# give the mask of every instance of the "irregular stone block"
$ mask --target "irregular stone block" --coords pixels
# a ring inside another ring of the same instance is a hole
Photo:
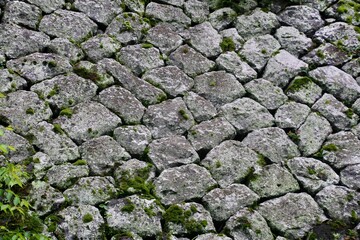
[[[7,23],[11,23],[28,27],[36,30],[38,24],[42,16],[41,11],[38,7],[28,4],[24,2],[16,1],[11,1],[6,4],[3,15],[2,22]]]
[[[213,104],[209,101],[197,94],[193,92],[187,92],[183,98],[188,108],[192,114],[195,120],[198,122],[209,120],[217,115],[217,111]]]
[[[279,107],[275,114],[275,121],[277,126],[281,128],[291,128],[298,129],[303,123],[306,119],[309,114],[310,114],[311,110],[308,106],[303,104],[291,101],[290,101]]]
[[[52,166],[49,170],[48,168],[45,178],[50,185],[58,189],[64,190],[68,188],[76,182],[79,178],[83,177],[87,177],[89,174],[89,168],[86,164],[84,165],[75,165],[68,163],[65,164],[57,165]]]

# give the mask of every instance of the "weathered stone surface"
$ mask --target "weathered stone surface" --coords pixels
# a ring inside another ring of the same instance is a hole
[[[213,177],[223,189],[233,183],[242,181],[255,167],[259,166],[258,162],[259,158],[258,154],[243,144],[237,141],[229,140],[230,141],[225,141],[211,150],[201,162],[201,165],[205,166],[211,173]]]
[[[284,130],[274,127],[264,128],[253,131],[248,134],[243,141],[244,145],[256,151],[266,157],[271,161],[277,163],[281,163],[281,162],[294,157],[300,156],[300,153],[296,145],[290,139],[286,134]]]
[[[245,90],[241,84],[236,79],[232,74],[227,73],[224,71],[216,71],[212,72],[209,72],[196,77],[194,80],[194,91],[201,96],[213,103],[215,107],[220,107],[225,104],[233,101],[245,95]]]
[[[130,155],[120,146],[121,145],[109,136],[102,136],[97,138],[92,139],[82,144],[79,150],[81,154],[82,159],[85,160],[90,169],[90,173],[93,175],[98,175],[102,176],[108,174],[112,171],[115,166],[120,165],[124,161],[130,159]]]
[[[320,67],[315,69],[309,72],[310,77],[312,77],[317,84],[324,87],[324,89],[342,101],[346,101],[351,103],[355,101],[360,95],[360,87],[352,76],[333,66],[326,66],[324,67]]]
[[[81,60],[85,57],[85,55],[82,50],[82,49],[77,46],[69,41],[68,39],[64,38],[56,38],[51,41],[47,47],[48,48],[50,52],[57,54],[57,55],[65,57],[69,59],[72,64]]]
[[[324,23],[318,10],[305,5],[297,5],[295,6],[290,6],[288,7],[278,15],[279,21],[296,28],[300,31],[305,33],[312,32],[316,31],[317,30],[324,25]]]
[[[219,31],[220,30],[222,30],[228,26],[235,20],[237,15],[235,11],[232,9],[227,7],[225,8],[217,9],[217,10],[211,13],[210,14],[208,18],[209,21],[214,28]]]
[[[185,137],[181,136],[170,136],[172,137],[163,138],[155,140],[148,145],[149,150],[147,155],[151,161],[159,171],[163,171],[164,169],[178,166],[192,163],[196,162],[200,160],[199,156],[191,145],[186,139]]]
[[[7,69],[1,69],[0,72],[0,92],[10,92],[15,91],[20,89],[24,89],[27,85],[27,84],[26,80],[14,73],[10,73]]]
[[[171,24],[167,23],[159,23],[148,31],[146,38],[147,41],[160,49],[162,53],[166,54],[166,55],[170,54],[170,53],[181,45],[183,41],[182,37],[178,34],[176,30]]]
[[[175,66],[165,66],[147,71],[141,78],[155,86],[161,89],[170,96],[175,97],[179,95],[183,95],[192,88],[194,84],[194,80],[186,75],[182,70]]]
[[[81,44],[81,47],[84,51],[87,57],[92,61],[96,62],[104,58],[112,57],[121,47],[121,44],[119,43],[115,40],[106,35],[96,35]]]
[[[329,135],[324,145],[322,153],[324,160],[337,169],[343,168],[349,165],[360,164],[360,141],[353,133],[349,132],[342,131],[335,134]]]
[[[145,106],[158,103],[165,99],[166,99],[166,94],[161,90],[155,87],[143,80],[133,75],[130,70],[122,65],[118,62],[112,59],[104,59],[98,63],[101,66],[110,74],[125,88],[133,93],[137,99],[139,99],[143,104]]]
[[[143,1],[139,0],[124,0],[123,2],[126,6],[127,7],[133,12],[135,12],[141,15],[143,15],[145,10],[145,3]]]
[[[312,47],[313,43],[311,39],[311,38],[306,37],[306,35],[295,28],[293,27],[287,26],[283,26],[279,28],[278,28],[275,34],[275,36],[278,41],[285,50],[291,54],[297,57],[305,53]]]
[[[140,75],[146,71],[154,68],[164,66],[164,61],[160,57],[160,53],[158,49],[154,47],[146,48],[142,45],[128,45],[130,46],[123,47],[116,56],[118,61],[122,63],[133,71],[136,75]]]
[[[59,124],[65,131],[76,143],[80,143],[107,133],[108,133],[117,127],[117,125],[121,124],[121,119],[111,112],[105,107],[102,104],[90,101],[86,101],[78,104],[71,109],[73,113],[71,117],[65,116],[59,116],[53,123]]]
[[[257,72],[249,66],[246,62],[242,61],[240,57],[234,52],[228,52],[221,54],[216,60],[216,62],[220,69],[226,70],[228,72],[232,73],[241,83],[245,83],[248,82],[257,77]]]
[[[289,83],[290,79],[291,79],[300,73],[306,71],[309,65],[298,59],[294,56],[284,50],[280,50],[279,53],[269,59],[264,71],[263,78],[264,78],[272,82],[276,85],[281,87],[285,87]]]
[[[197,52],[192,48],[187,45],[183,45],[175,50],[169,57],[169,64],[174,65],[178,67],[184,71],[187,74],[192,77],[206,72],[213,68],[216,64],[212,61],[206,58],[201,54]]]
[[[190,25],[191,23],[191,19],[187,16],[185,14],[182,10],[181,8],[176,7],[168,5],[155,3],[156,2],[150,2],[146,7],[146,16],[161,20],[163,22],[174,22],[185,25]]]
[[[208,189],[212,188],[216,186],[216,182],[211,176],[209,172],[204,168],[194,164],[188,164],[188,165],[172,168],[164,170],[154,182],[155,188],[155,193],[160,199],[160,200],[164,205],[168,205],[183,202],[181,201],[190,200],[196,198],[201,198],[207,193]]]
[[[106,216],[107,223],[110,228],[115,230],[124,232],[131,231],[143,237],[149,237],[157,235],[162,232],[161,225],[161,215],[163,211],[156,203],[154,199],[148,200],[135,195],[129,197],[112,200],[107,204]]]
[[[44,120],[48,120],[52,116],[52,112],[48,105],[38,98],[37,94],[29,91],[20,90],[15,92],[7,94],[6,98],[0,98],[0,116],[2,120],[13,127],[16,132],[26,133],[40,122]]]
[[[325,93],[312,107],[313,110],[317,111],[321,114],[333,125],[336,130],[348,130],[357,123],[358,119],[357,115],[351,112],[351,115],[350,112],[351,110],[333,96],[330,94]]]
[[[200,234],[215,231],[215,229],[210,213],[200,204],[191,202],[189,203],[184,203],[171,205],[167,210],[164,216],[165,220],[165,225],[169,232],[175,235],[195,234]],[[174,213],[174,211],[179,212],[179,216],[172,216]]]
[[[348,166],[345,168],[340,172],[341,182],[350,188],[356,190],[360,189],[360,165],[358,164],[356,165],[352,165]]]
[[[252,67],[259,72],[264,68],[267,62],[275,52],[279,50],[281,46],[277,40],[273,37],[269,34],[265,35],[251,38],[243,44],[243,48],[240,52],[240,54],[249,64]]]
[[[289,193],[284,196],[271,200],[269,200],[261,204],[259,208],[259,213],[268,221],[270,226],[271,226],[282,233],[287,237],[292,238],[300,238],[306,235],[306,233],[310,231],[314,225],[321,223],[327,220],[327,219],[323,212],[312,197],[305,193]]]
[[[227,39],[232,39],[230,40],[234,43],[235,49],[233,50],[238,51],[239,51],[245,41],[238,33],[236,29],[237,28],[227,28],[229,29],[225,29],[220,32],[223,38],[223,41]]]
[[[209,6],[208,2],[199,0],[189,0],[184,3],[184,10],[187,15],[191,18],[192,22],[199,23],[204,22],[209,14]]]
[[[317,9],[321,12],[323,12],[324,11],[334,3],[337,1],[335,0],[301,0],[294,0],[293,2],[302,4],[307,5],[313,8]]]
[[[40,7],[42,11],[46,13],[50,13],[58,9],[60,9],[65,5],[65,1],[63,0],[30,0],[26,1],[34,5]]]
[[[360,58],[356,58],[348,62],[343,66],[342,65],[342,70],[353,76],[354,78],[359,77],[360,77]]]
[[[214,57],[220,54],[221,52],[220,44],[222,39],[221,35],[213,28],[209,22],[204,22],[193,27],[189,28],[189,33],[190,37],[189,42],[194,49],[195,49],[207,57]]]
[[[138,155],[142,155],[146,147],[151,141],[152,137],[151,138],[151,133],[149,129],[142,125],[135,125],[133,126],[123,126],[115,129],[114,132],[114,137],[119,144],[126,149],[127,152],[131,154]]]
[[[74,142],[64,134],[59,132],[55,132],[55,127],[51,124],[44,121],[40,122],[29,131],[29,133],[32,137],[32,144],[34,145],[47,155],[51,160],[53,164],[60,164],[64,163],[68,161],[74,160],[80,157],[79,153],[78,148]]]
[[[194,123],[194,119],[181,98],[170,99],[159,104],[153,105],[148,107],[143,118],[143,123],[148,127],[152,134],[153,138],[158,139],[156,138],[166,137],[172,135],[177,135],[182,134],[189,130]]]
[[[197,94],[193,92],[187,92],[183,98],[189,110],[192,114],[195,120],[198,122],[209,120],[217,115],[217,111],[213,104],[209,101]]]
[[[6,4],[3,15],[2,22],[5,23],[11,23],[15,24],[20,25],[34,29],[36,29],[39,22],[42,16],[41,11],[38,7],[28,4],[24,2],[16,1],[11,1]]]
[[[33,181],[31,184],[31,189],[29,195],[29,201],[34,209],[35,209],[38,215],[41,216],[45,215],[51,212],[58,209],[62,206],[61,205],[65,203],[65,199],[62,193],[54,188],[50,186],[51,185],[47,183],[42,181]]]
[[[244,86],[246,90],[251,96],[251,97],[269,110],[273,110],[278,108],[282,105],[287,101],[287,97],[283,92],[281,88],[273,85],[273,83],[264,79],[257,79],[248,83]]]
[[[259,196],[244,185],[240,184],[232,184],[227,187],[223,188],[217,188],[211,191],[205,195],[202,199],[206,207],[215,221],[222,221],[226,220],[240,210],[245,207],[251,205],[256,202],[259,198]]]
[[[257,211],[253,211],[248,209],[243,209],[239,211],[226,222],[225,229],[229,230],[229,235],[236,239],[244,239],[265,240],[272,240],[273,238],[271,230],[268,225],[266,221]]]
[[[53,164],[52,161],[48,155],[42,152],[39,151],[34,155],[32,157],[33,172],[36,179],[37,180],[39,180],[43,178],[46,174],[46,170],[50,168]]]
[[[125,123],[130,124],[138,124],[141,120],[145,110],[145,108],[138,99],[136,99],[134,95],[129,91],[119,86],[114,86],[107,88],[99,93],[99,101],[105,106],[113,112],[117,114]]]
[[[306,120],[307,116],[310,114],[311,110],[308,106],[303,104],[291,101],[290,101],[279,107],[275,114],[275,121],[277,126],[281,128],[292,128],[296,129],[300,127],[302,123]]]
[[[79,238],[82,239],[98,239],[104,237],[104,233],[102,230],[105,224],[104,220],[99,211],[96,207],[88,205],[80,205],[78,206],[71,206],[64,209],[58,213],[58,214],[62,220],[57,226],[56,232],[64,236],[65,239]]]
[[[111,199],[116,195],[116,189],[113,185],[114,181],[112,177],[85,177],[78,180],[76,184],[71,187],[63,192],[64,196],[74,205],[81,205],[85,204],[94,205],[104,202]]]
[[[271,12],[265,12],[259,8],[256,8],[251,14],[247,15],[240,15],[236,20],[235,25],[237,30],[242,37],[246,40],[253,37],[263,35],[270,34],[272,30],[278,28],[280,25],[275,14]]]
[[[72,67],[67,59],[63,57],[59,56],[55,54],[41,53],[35,53],[30,55],[13,60],[7,62],[7,68],[17,73],[24,78],[28,80],[32,83],[36,83],[46,79],[48,79],[56,76],[62,74],[72,71]]]
[[[89,174],[89,167],[86,165],[75,165],[68,163],[60,165],[55,165],[48,169],[47,173],[45,177],[50,185],[58,189],[64,190],[68,188],[76,182],[76,180],[82,177],[87,177]]]
[[[75,105],[81,102],[89,100],[96,95],[97,87],[91,80],[84,79],[74,74],[70,74],[66,75],[60,75],[48,80],[46,80],[32,86],[31,91],[35,92],[41,97],[42,97],[48,101],[50,105],[57,107],[59,109],[64,109]]]
[[[322,95],[322,89],[311,80],[313,79],[306,77],[295,77],[293,81],[291,82],[286,90],[286,94],[292,99],[298,102],[310,105],[314,104],[316,100],[320,98]]]
[[[75,42],[82,42],[87,38],[95,33],[97,29],[97,25],[88,18],[85,14],[77,12],[69,11],[60,9],[52,13],[43,17],[41,21],[39,26],[39,30],[45,33],[50,36],[55,37],[63,37]]]
[[[289,171],[282,167],[278,164],[272,164],[263,167],[262,169],[253,173],[253,177],[250,180],[248,186],[261,197],[266,198],[278,196],[282,195],[286,193],[300,190],[300,186],[296,180]]]
[[[18,26],[13,24],[1,24],[0,29],[0,36],[2,36],[0,39],[0,52],[6,55],[7,57],[12,59],[27,55],[36,52],[43,50],[46,47],[50,40],[49,36],[43,33],[29,30]]]
[[[100,1],[92,0],[76,0],[73,4],[74,8],[79,11],[84,13],[91,19],[98,23],[105,24],[103,25],[108,25],[115,16],[123,11],[121,6],[121,2],[119,1],[105,0]]]
[[[311,194],[313,194],[319,191],[323,188],[330,185],[339,183],[339,177],[336,173],[331,167],[324,163],[314,158],[297,157],[290,160],[286,163],[291,172],[295,177],[307,191]]]
[[[236,130],[226,119],[222,117],[218,117],[207,121],[204,121],[199,124],[194,126],[190,129],[187,137],[196,151],[207,151],[211,149],[220,143],[225,140],[234,138],[236,134]]]
[[[263,128],[272,126],[274,122],[273,116],[269,113],[267,109],[255,101],[249,98],[244,97],[236,100],[221,107],[222,114],[236,129],[240,133],[245,133],[255,129]]]
[[[360,211],[360,207],[358,203],[360,199],[360,194],[354,190],[352,190],[342,186],[330,185],[321,190],[316,196],[315,198],[318,203],[328,214],[331,218],[347,222],[348,223],[352,221],[354,215],[359,217]]]
[[[145,22],[139,14],[128,12],[120,14],[112,20],[112,21],[106,29],[105,33],[111,37],[116,39],[118,41],[123,44],[136,43],[140,40],[143,35],[143,32],[150,28],[149,23]]]
[[[306,120],[297,131],[297,135],[299,136],[299,148],[303,155],[304,156],[309,156],[317,152],[320,148],[322,144],[330,133],[332,133],[332,129],[330,123],[323,117],[315,113],[311,113]]]
[[[211,233],[205,233],[207,234],[202,234],[197,236],[195,239],[196,240],[230,240],[232,239],[224,235]]]

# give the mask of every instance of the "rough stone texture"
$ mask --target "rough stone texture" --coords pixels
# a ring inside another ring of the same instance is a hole
[[[74,74],[70,74],[64,75],[57,76],[51,79],[43,81],[32,86],[31,90],[37,93],[41,97],[45,99],[51,106],[55,106],[59,109],[64,109],[75,105],[81,102],[89,100],[96,95],[98,87],[90,80],[82,78]]]
[[[353,76],[355,78],[360,76],[360,58],[356,58],[358,59],[354,59],[346,63],[342,68],[342,70]]]
[[[360,194],[355,191],[342,186],[331,185],[326,187],[316,194],[315,198],[318,203],[328,214],[331,218],[340,220],[344,221],[348,223],[352,221],[355,212],[357,217],[360,213],[360,208],[358,202],[360,199]]]
[[[300,127],[302,123],[306,120],[307,116],[310,114],[311,110],[309,107],[303,104],[291,101],[290,101],[279,107],[275,114],[275,121],[277,126],[281,128],[291,128],[296,129]]]
[[[75,107],[71,108],[73,113],[71,117],[65,116],[59,116],[55,121],[56,124],[60,124],[61,128],[77,143],[81,143],[92,138],[94,138],[109,132],[116,128],[121,122],[121,119],[111,112],[105,107],[99,103],[88,101],[77,104]]]
[[[36,93],[22,90],[21,90],[8,94],[6,98],[0,98],[0,116],[6,123],[10,125],[14,128],[15,132],[20,132],[26,134],[31,128],[35,126],[40,122],[44,120],[48,120],[52,116],[52,112],[50,108],[43,101],[39,99]]]
[[[237,15],[235,11],[233,9],[226,7],[227,8],[222,8],[215,11],[211,13],[210,14],[208,19],[212,26],[217,30],[222,30],[228,26],[235,20]]]
[[[235,51],[239,51],[242,46],[243,46],[244,40],[238,33],[236,29],[237,28],[228,28],[230,29],[225,29],[220,32],[223,38],[223,40],[227,38],[227,39],[231,39],[233,42],[235,47]]]
[[[79,178],[86,177],[89,175],[89,169],[87,165],[75,165],[68,163],[65,164],[52,166],[47,172],[45,178],[50,185],[58,189],[63,190],[67,189],[68,188],[76,182]]]
[[[143,123],[148,127],[152,134],[153,138],[158,139],[156,138],[166,137],[172,135],[185,133],[194,123],[194,119],[181,98],[176,98],[174,99],[165,101],[159,104],[148,107],[143,118]]]
[[[146,48],[142,45],[132,45],[121,48],[116,57],[121,64],[122,63],[133,71],[136,75],[140,75],[146,71],[155,68],[160,67],[164,65],[164,61],[160,58],[160,54],[159,50],[153,47]]]
[[[278,15],[279,20],[284,23],[288,25],[292,26],[296,28],[300,31],[305,33],[312,32],[316,31],[317,30],[324,25],[324,22],[321,17],[319,11],[315,9],[305,5],[299,5],[297,6],[290,6],[288,7],[282,12]]]
[[[40,7],[42,11],[46,13],[50,13],[56,10],[61,8],[65,5],[65,1],[63,0],[30,0],[26,1],[34,5]]]
[[[114,131],[114,137],[119,144],[126,149],[127,152],[131,154],[138,155],[142,155],[146,147],[151,141],[152,138],[151,133],[149,129],[142,125],[136,125],[134,126],[125,126],[117,128]]]
[[[39,30],[43,32],[52,37],[63,37],[75,42],[80,42],[84,40],[88,37],[93,35],[97,29],[97,25],[93,22],[83,13],[75,12],[60,9],[52,13],[43,17],[41,21],[39,26]]]
[[[96,138],[92,139],[82,144],[79,150],[81,154],[82,159],[85,160],[90,169],[90,173],[93,175],[98,175],[102,176],[110,173],[116,165],[121,165],[122,161],[130,159],[130,156],[115,140],[108,136],[103,136]]]
[[[161,227],[161,215],[163,211],[156,203],[153,199],[150,200],[141,198],[138,196],[135,195],[124,198],[120,198],[115,200],[111,200],[107,205],[106,216],[107,223],[110,228],[115,230],[124,232],[131,231],[137,234],[142,237],[149,237],[154,236],[162,232]],[[127,206],[131,206],[130,208]]]
[[[192,77],[199,75],[208,71],[213,68],[216,64],[212,61],[206,58],[201,54],[197,52],[192,48],[187,45],[183,45],[170,54],[168,63],[176,66],[183,70],[185,73]]]
[[[216,63],[219,67],[219,69],[222,69],[233,74],[241,83],[245,83],[248,82],[257,77],[257,75],[256,71],[249,66],[246,62],[242,61],[240,57],[234,52],[227,52],[222,54],[216,59]]]
[[[217,115],[217,111],[213,104],[209,101],[197,94],[193,92],[188,92],[183,98],[189,110],[192,114],[195,120],[198,122],[209,120]]]
[[[290,139],[286,134],[284,130],[274,127],[264,128],[252,131],[245,138],[242,142],[244,145],[256,151],[266,157],[271,161],[277,163],[281,163],[281,162],[294,157],[301,156],[297,146]]]
[[[24,2],[15,1],[11,1],[6,4],[3,15],[2,21],[5,23],[11,23],[15,24],[20,25],[34,29],[36,29],[37,26],[42,16],[41,11],[38,7],[28,4]]]
[[[265,219],[260,215],[258,211],[253,211],[249,209],[241,209],[226,222],[225,229],[229,230],[229,234],[235,239],[243,239],[266,240],[272,240],[273,238],[271,231]]]
[[[297,56],[301,55],[305,53],[312,47],[313,43],[311,39],[311,38],[306,37],[306,35],[295,28],[293,27],[287,26],[283,26],[279,28],[278,28],[275,34],[275,36],[278,41],[285,50],[291,54],[295,56]]]
[[[308,66],[305,62],[301,61],[291,54],[284,50],[280,50],[279,53],[269,59],[264,72],[263,77],[264,78],[272,82],[276,85],[281,87],[285,87],[289,83],[290,79],[291,79],[300,73],[307,70]]]
[[[46,47],[50,40],[49,36],[48,36],[43,33],[29,30],[18,26],[14,24],[0,24],[0,36],[2,36],[0,39],[0,52],[9,58],[13,59],[43,50]]]
[[[240,52],[240,54],[249,64],[252,67],[259,72],[264,68],[267,62],[275,52],[279,50],[281,46],[277,40],[273,37],[269,34],[265,35],[251,38],[243,44],[243,48]]]
[[[146,7],[146,16],[155,18],[160,20],[164,22],[174,22],[185,25],[190,25],[191,21],[191,19],[187,16],[185,14],[180,8],[168,5],[155,3],[156,2],[150,2]]]
[[[206,207],[215,221],[222,221],[226,220],[244,207],[251,205],[259,199],[259,196],[244,185],[240,184],[232,184],[227,187],[223,188],[217,188],[211,191],[205,195],[202,199]]]
[[[348,187],[352,189],[356,190],[360,189],[360,178],[359,180],[360,172],[360,165],[358,164],[356,165],[352,165],[348,166],[345,168],[340,172],[341,182]]]
[[[289,97],[295,101],[309,105],[310,105],[314,104],[317,99],[319,99],[322,95],[322,88],[317,85],[313,82],[311,78],[301,77],[295,77],[295,78],[290,84],[286,91],[286,93]]]
[[[154,182],[155,188],[155,194],[159,197],[162,204],[167,205],[178,203],[186,200],[190,200],[196,198],[200,198],[204,196],[210,189],[217,185],[216,184],[215,180],[211,177],[210,173],[204,168],[194,164],[189,164],[182,166],[168,169],[164,170]]]
[[[306,120],[297,131],[297,134],[299,138],[299,148],[303,155],[304,156],[309,156],[317,152],[320,148],[328,135],[333,132],[330,123],[323,117],[315,113],[311,113]]]
[[[72,67],[67,59],[63,57],[53,54],[34,53],[30,55],[13,60],[7,62],[7,68],[15,72],[32,83],[36,83],[46,79],[48,79],[56,76],[62,74],[72,71]]]
[[[15,91],[20,89],[24,89],[27,85],[27,84],[26,80],[14,73],[10,73],[7,69],[3,69],[1,70],[0,71],[0,92],[10,92]]]
[[[257,36],[265,35],[270,34],[272,30],[278,28],[280,25],[275,14],[271,12],[265,12],[259,8],[256,8],[251,14],[247,15],[242,15],[237,18],[235,24],[236,28],[239,33],[244,39],[248,39]]]
[[[187,15],[191,18],[192,22],[199,23],[204,22],[209,14],[209,6],[207,2],[206,1],[196,0],[187,0],[184,4],[184,10]]]
[[[225,104],[233,101],[245,95],[245,90],[241,84],[237,81],[234,75],[227,73],[224,71],[215,71],[213,72],[209,72],[196,77],[195,76],[194,83],[194,91],[201,96],[213,103],[215,107],[220,107]]]
[[[355,114],[349,114],[350,109],[343,104],[330,94],[325,93],[312,107],[313,110],[317,111],[321,114],[333,125],[336,130],[348,130],[357,123],[359,117]]]
[[[79,61],[83,59],[85,56],[81,48],[70,42],[68,39],[64,38],[56,38],[51,41],[47,47],[49,51],[58,55],[68,58],[70,61],[70,63],[74,63]]]
[[[62,220],[57,226],[57,231],[63,234],[65,239],[71,239],[76,237],[82,239],[98,239],[104,236],[102,229],[105,223],[105,222],[99,211],[96,207],[88,205],[81,205],[79,206],[71,206],[64,209],[58,213],[58,214]],[[85,217],[90,215],[92,216],[92,221],[88,222],[84,221]]]
[[[225,141],[211,150],[201,162],[201,165],[205,166],[211,173],[213,178],[214,178],[222,188],[226,187],[233,183],[242,181],[252,170],[259,165],[259,158],[258,154],[243,144],[232,140],[228,140],[230,141]]]
[[[196,240],[230,240],[232,239],[224,235],[211,233],[205,233],[207,234],[202,234],[197,236],[195,239]]]
[[[321,223],[327,220],[327,219],[322,210],[311,196],[305,193],[289,193],[281,197],[271,200],[269,200],[261,204],[260,203],[259,211],[262,216],[269,222],[269,225],[282,233],[287,237],[292,238],[299,238],[304,237],[307,232],[311,230],[314,225]]]
[[[46,170],[53,166],[52,161],[49,156],[44,153],[40,152],[37,152],[36,154],[32,156],[33,162],[33,172],[36,179],[37,180],[39,180],[43,178],[46,174]]]
[[[244,86],[247,92],[248,93],[249,93],[251,97],[269,110],[273,110],[278,108],[282,105],[287,101],[287,97],[283,92],[281,88],[273,85],[273,83],[264,79],[257,79],[248,83]]]
[[[145,5],[144,7],[145,3],[143,1],[139,0],[124,0],[123,2],[126,6],[127,7],[132,11],[142,15],[143,14],[145,10]]]
[[[145,107],[141,103],[131,92],[125,89],[118,86],[113,86],[104,90],[99,93],[99,101],[105,106],[113,112],[117,114],[125,123],[130,124],[139,124],[145,111]]]
[[[149,149],[147,155],[151,161],[159,171],[163,171],[165,169],[192,163],[197,162],[200,160],[199,156],[191,145],[186,139],[185,137],[181,136],[170,136],[172,137],[162,138],[154,141],[149,144],[148,149]]]
[[[324,160],[337,169],[343,168],[349,165],[360,164],[360,151],[359,153],[360,145],[360,141],[353,133],[349,132],[342,131],[335,134],[329,135],[323,146],[333,146],[333,147],[323,149],[323,156]]]
[[[234,138],[236,134],[236,130],[226,119],[222,117],[218,117],[207,121],[204,121],[199,124],[194,126],[188,131],[188,135],[187,137],[196,151],[207,151],[211,149],[225,140]]]
[[[194,84],[194,80],[186,75],[182,70],[175,66],[166,66],[147,71],[141,78],[155,86],[161,89],[170,96],[175,97],[179,95],[183,95],[192,88]]]
[[[255,129],[258,129],[272,126],[274,122],[273,116],[269,113],[267,109],[255,101],[251,99],[245,97],[236,100],[221,107],[221,110],[224,116],[236,129],[238,133],[245,133]]]
[[[106,35],[97,35],[82,43],[81,47],[84,51],[87,57],[92,61],[96,62],[104,58],[112,57],[121,47],[120,43]]]
[[[308,73],[314,79],[315,83],[319,84],[319,85],[324,87],[324,89],[337,98],[341,100],[346,101],[351,103],[355,101],[360,95],[360,87],[352,76],[333,66],[326,66],[324,67],[320,67],[313,70]]]
[[[112,177],[85,177],[78,180],[77,183],[63,192],[64,196],[74,205],[95,205],[109,200],[116,195],[116,189],[113,185],[114,181]]]

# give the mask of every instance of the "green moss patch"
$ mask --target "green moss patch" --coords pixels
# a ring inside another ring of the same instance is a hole
[[[293,93],[294,93],[300,90],[301,89],[306,88],[313,82],[311,78],[307,77],[298,77],[294,79],[286,90],[286,92]]]
[[[232,38],[228,37],[224,37],[221,43],[220,42],[220,46],[223,52],[230,51],[235,51],[235,49],[236,47],[234,42]]]
[[[83,223],[88,223],[93,221],[93,217],[92,214],[88,213],[84,215],[82,219],[83,221]]]
[[[73,114],[73,110],[69,108],[66,108],[61,110],[59,115],[61,116],[65,116],[69,118],[71,118],[71,117]]]

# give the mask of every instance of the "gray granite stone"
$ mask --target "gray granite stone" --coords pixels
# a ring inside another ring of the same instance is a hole
[[[41,9],[33,5],[28,4],[24,2],[16,1],[10,1],[5,6],[3,15],[2,20],[3,23],[11,23],[31,28],[32,29],[36,29],[39,22],[42,17]]]
[[[204,121],[209,120],[217,115],[217,111],[213,104],[209,101],[197,94],[193,92],[187,92],[183,98],[189,110],[192,114],[195,120],[195,121],[200,122]]]
[[[275,114],[275,121],[277,126],[281,128],[291,128],[296,129],[300,127],[302,123],[306,120],[307,116],[310,114],[311,110],[308,106],[303,104],[291,101],[287,102],[278,108]]]

